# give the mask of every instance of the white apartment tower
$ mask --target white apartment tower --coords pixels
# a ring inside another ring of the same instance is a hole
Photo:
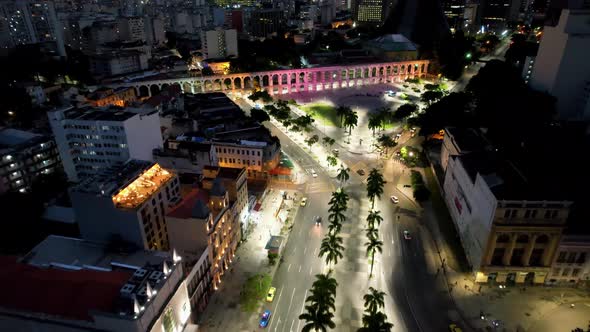
[[[48,112],[48,117],[68,179],[73,182],[77,182],[104,169],[114,165],[120,165],[131,159],[151,161],[153,149],[162,147],[163,143],[160,131],[160,122],[158,112],[153,110],[111,107],[107,108],[99,108],[89,107],[79,108],[71,107]]]
[[[234,29],[226,30],[218,28],[214,30],[204,31],[201,34],[201,39],[203,54],[206,59],[211,59],[231,57],[238,57],[237,30]]]
[[[532,71],[529,84],[534,89],[547,92],[557,98],[557,111],[560,118],[570,120],[590,120],[590,64],[588,60],[590,56],[590,10],[573,10],[563,9],[557,26],[545,26],[539,49]]]

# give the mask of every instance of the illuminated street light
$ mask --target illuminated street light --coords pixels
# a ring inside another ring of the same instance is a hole
[[[472,54],[469,52],[465,54],[465,58],[467,59],[471,59],[472,58]]]

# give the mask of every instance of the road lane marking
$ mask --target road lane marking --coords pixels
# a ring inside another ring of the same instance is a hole
[[[312,274],[312,268],[310,268],[310,277]]]
[[[300,274],[302,266],[300,264],[299,269],[298,273],[299,272]]]
[[[317,248],[315,248],[313,254],[315,257],[317,250]]]
[[[290,302],[287,312],[287,316],[290,313],[290,309],[292,305],[292,300],[293,302],[294,295],[296,288],[294,288],[292,294],[290,301]]]
[[[281,289],[280,289],[278,298],[276,302],[276,308],[274,317],[278,315],[279,305],[282,294],[283,288],[285,287],[281,286]],[[269,325],[269,330],[273,329],[272,328],[272,324],[274,323],[275,319],[271,319],[271,321]],[[280,318],[279,317],[279,322],[276,323],[279,324],[280,320]],[[275,332],[277,328],[275,326]]]
[[[303,302],[301,308],[300,314],[304,313],[303,312],[305,302],[307,295],[308,290],[306,289],[303,299]],[[301,331],[300,328],[301,321],[300,318],[297,326],[297,330],[295,331]]]
[[[305,247],[304,250],[304,256],[306,253],[307,247]]]
[[[292,264],[289,264],[287,272],[288,271],[289,272],[291,265]]]
[[[296,252],[296,245],[293,250],[293,254],[297,253]]]
[[[295,320],[293,320],[290,328],[289,331],[292,332],[292,330]]]

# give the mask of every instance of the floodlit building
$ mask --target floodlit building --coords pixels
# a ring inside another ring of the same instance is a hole
[[[78,239],[55,236],[49,236],[19,261],[14,257],[6,256],[0,258],[0,280],[8,285],[0,298],[0,320],[4,331],[101,331],[140,332],[181,331],[191,324],[191,310],[181,257],[174,253],[131,250],[120,247],[115,250],[111,247]]]
[[[61,168],[60,158],[55,141],[49,137],[33,133],[10,128],[0,129],[0,193],[11,191],[25,192],[29,190],[35,179],[44,174],[46,175],[51,174]]]
[[[163,143],[160,131],[160,119],[157,111],[149,109],[140,109],[109,107],[105,108],[83,107],[79,108],[72,106],[48,112],[48,117],[68,179],[75,182],[99,172],[104,169],[114,165],[119,165],[130,159],[152,160],[152,150],[161,147]]]
[[[233,29],[225,30],[221,28],[216,28],[218,29],[203,31],[201,33],[201,42],[203,53],[205,59],[211,59],[233,57],[238,57],[237,30]]]
[[[418,51],[416,45],[403,35],[399,34],[387,34],[389,35],[384,35],[364,43],[364,48],[368,49],[374,56],[387,61],[401,61],[416,60],[418,57]]]
[[[110,105],[115,106],[124,107],[133,102],[137,101],[137,97],[134,88],[124,87],[115,89],[109,88],[102,88],[98,89],[90,94],[86,98],[87,102],[93,106],[97,107],[110,106]]]
[[[554,284],[582,286],[586,287],[590,286],[590,237],[586,235],[574,235],[572,234],[563,236],[558,248],[558,252],[553,262],[551,274],[547,279],[547,283],[552,285]]]
[[[590,26],[588,22],[590,18],[590,10],[575,10],[563,9],[557,26],[545,26],[542,38],[532,71],[529,84],[534,89],[547,92],[557,98],[556,108],[560,118],[570,120],[590,120],[590,64],[587,60],[590,56],[590,47],[588,47],[588,41],[590,37]]]
[[[70,195],[72,204],[82,237],[87,240],[96,242],[107,243],[117,238],[130,243],[140,248],[154,250],[166,250],[170,248],[165,217],[166,212],[180,201],[180,194],[179,181],[176,175],[161,167],[157,163],[135,160],[131,160],[124,165],[111,168],[85,180],[70,189]]]
[[[444,198],[458,233],[468,261],[472,268],[478,282],[494,281],[504,283],[544,283],[550,272],[566,223],[572,202],[561,199],[560,193],[542,190],[548,186],[531,182],[510,162],[501,158],[497,153],[470,147],[477,152],[466,153],[467,149],[459,147],[456,153],[452,151],[448,154],[445,170],[444,185]],[[445,132],[454,132],[448,127]]]
[[[188,140],[180,138],[174,139],[170,139],[166,141],[163,148],[154,150],[154,160],[166,168],[171,169],[180,174],[189,174],[202,175],[204,166],[215,166],[218,164],[217,155],[214,146],[209,142],[197,142],[192,140]]]
[[[353,8],[352,6],[353,20],[356,22],[363,24],[372,24],[378,26],[382,26],[390,12],[393,1],[387,0],[353,0]]]

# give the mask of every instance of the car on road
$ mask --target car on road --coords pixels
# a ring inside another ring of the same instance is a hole
[[[318,175],[317,174],[315,170],[313,169],[312,168],[311,173],[313,178],[317,178]]]
[[[307,203],[307,197],[303,197],[301,200],[300,205],[301,207],[305,207]]]
[[[412,238],[409,231],[405,230],[403,232],[404,239],[407,240],[411,240]]]
[[[339,149],[332,149],[332,153],[337,156],[338,156],[339,152]]]
[[[271,311],[269,310],[265,310],[261,316],[259,323],[259,327],[261,328],[265,328],[267,327],[270,320],[271,315]]]
[[[397,133],[399,134],[396,134],[395,138],[394,136],[394,141],[397,142],[401,137],[401,133]]]
[[[322,221],[322,218],[320,216],[316,216],[315,215],[314,220],[316,226],[320,226]]]
[[[395,204],[399,203],[399,198],[396,196],[393,195],[391,196],[390,197],[391,202]]]
[[[403,187],[406,188],[411,188],[411,185],[409,184],[404,184]]]
[[[270,287],[268,292],[267,294],[266,301],[268,302],[272,302],[274,298],[276,292],[276,288],[274,287]]]
[[[397,92],[392,90],[387,90],[389,91],[386,91],[387,96],[392,97],[396,96],[397,94]]]
[[[357,169],[357,174],[358,174],[362,176],[366,175],[365,174],[365,171],[363,169],[359,169],[358,171]]]
[[[450,324],[449,327],[449,331],[452,332],[462,332],[462,329],[460,328],[455,324]]]

